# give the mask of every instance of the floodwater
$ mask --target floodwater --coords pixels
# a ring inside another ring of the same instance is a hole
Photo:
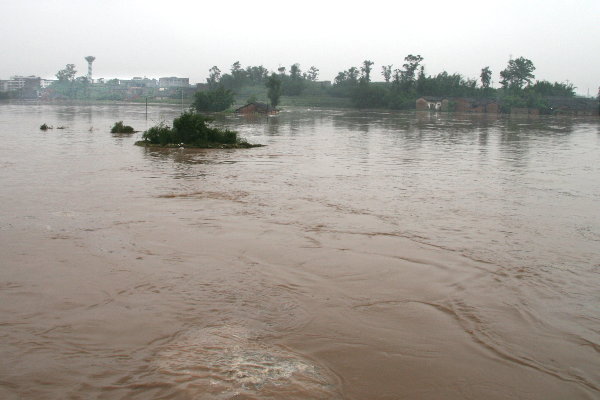
[[[507,117],[291,109],[272,117],[222,117],[215,124],[239,130],[242,136],[265,147],[241,150],[147,149],[132,145],[142,135],[113,135],[108,130],[119,119],[141,131],[161,120],[169,121],[181,111],[177,106],[150,106],[146,120],[144,104],[78,105],[0,104],[0,399],[598,399],[600,395],[600,123],[597,118]],[[43,122],[56,127],[45,132],[38,129]]]

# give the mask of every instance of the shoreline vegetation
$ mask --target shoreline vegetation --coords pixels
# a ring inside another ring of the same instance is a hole
[[[209,125],[213,119],[191,110],[183,113],[178,117],[173,120],[172,127],[162,122],[150,128],[142,134],[142,141],[137,141],[135,145],[146,147],[161,148],[190,148],[223,149],[250,148],[264,146],[260,144],[250,144],[246,140],[239,138],[237,132],[227,129],[214,128]]]
[[[524,57],[510,58],[505,69],[495,73],[487,66],[482,67],[478,78],[473,78],[445,71],[428,75],[424,58],[420,55],[409,54],[395,66],[391,64],[374,67],[375,62],[368,60],[339,72],[332,81],[319,80],[319,69],[314,66],[303,72],[297,62],[288,68],[281,66],[272,72],[261,65],[243,67],[238,60],[230,67],[230,71],[222,73],[218,66],[212,66],[204,84],[162,87],[156,79],[143,78],[99,80],[90,82],[86,76],[76,77],[75,65],[71,64],[56,74],[57,80],[44,89],[3,92],[0,98],[17,99],[36,99],[49,102],[64,100],[178,104],[204,112],[232,111],[241,106],[254,102],[269,103],[273,108],[289,106],[335,108],[353,108],[361,110],[416,110],[423,109],[446,112],[521,113],[553,115],[600,115],[599,97],[576,96],[574,84],[535,79],[535,63]],[[493,87],[492,81],[499,82],[499,87]]]

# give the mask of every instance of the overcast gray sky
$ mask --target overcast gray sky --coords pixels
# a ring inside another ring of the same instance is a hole
[[[510,56],[530,58],[536,67],[536,79],[573,83],[580,94],[596,94],[600,83],[600,0],[513,0],[491,1],[480,0],[374,1],[239,1],[131,0],[0,0],[0,13],[3,17],[0,26],[0,80],[15,75],[38,75],[49,79],[69,62],[75,64],[79,75],[85,75],[87,68],[84,56],[95,55],[94,77],[114,78],[176,76],[189,77],[192,82],[203,82],[212,66],[217,65],[225,73],[237,59],[244,65],[262,65],[271,70],[298,62],[304,71],[313,65],[320,69],[320,79],[332,80],[339,71],[361,64],[364,59],[375,61],[376,80],[381,80],[381,65],[393,64],[399,68],[408,53],[423,55],[426,74],[436,74],[444,70],[478,79],[481,67],[490,66],[493,72],[494,86],[498,87],[499,73],[505,66]]]

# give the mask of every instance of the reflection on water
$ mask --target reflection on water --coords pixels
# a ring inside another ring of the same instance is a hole
[[[4,145],[0,150],[0,241],[3,263],[0,273],[0,311],[2,327],[0,398],[213,398],[217,399],[340,398],[359,399],[410,398],[431,399],[494,398],[595,398],[600,392],[597,358],[600,345],[600,316],[597,310],[600,263],[600,141],[598,119],[293,109],[268,117],[216,116],[215,124],[237,129],[243,138],[267,146],[245,150],[149,149],[132,145],[142,134],[110,135],[110,127],[119,119],[141,131],[160,121],[170,122],[180,111],[180,106],[151,106],[127,104],[43,105],[0,104],[0,130]],[[40,132],[41,123],[67,128]]]

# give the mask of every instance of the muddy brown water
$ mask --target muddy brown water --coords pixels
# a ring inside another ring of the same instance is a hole
[[[215,124],[239,130],[249,141],[268,145],[248,150],[149,150],[132,145],[142,135],[113,135],[108,130],[118,119],[140,130],[178,115],[180,107],[151,105],[147,121],[144,106],[125,104],[67,105],[1,104],[0,117],[0,399],[592,399],[600,397],[600,127],[598,118],[525,118],[290,109],[275,117],[220,117]],[[42,122],[65,129],[38,130]]]

